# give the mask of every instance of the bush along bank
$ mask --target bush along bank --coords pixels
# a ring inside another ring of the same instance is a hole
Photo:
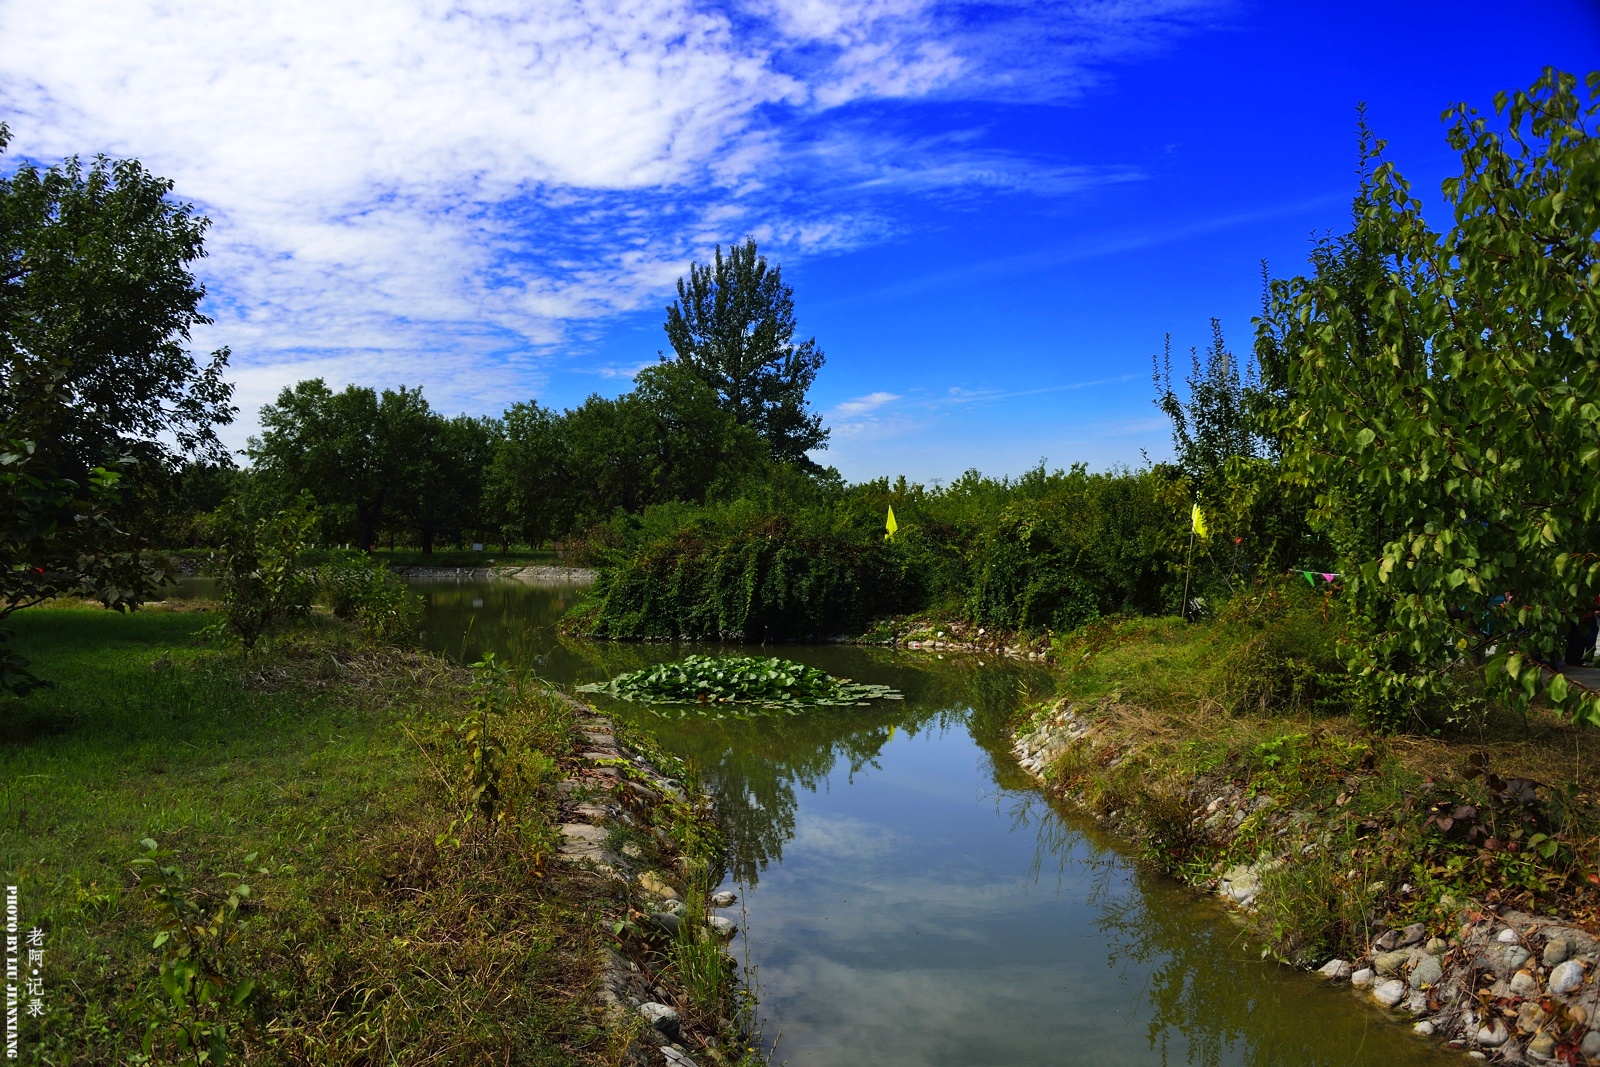
[[[643,738],[620,741],[613,721],[571,700],[584,748],[579,763],[556,788],[562,797],[559,858],[609,887],[614,905],[604,919],[612,939],[601,952],[598,1000],[626,1047],[626,1063],[688,1067],[756,1063],[752,997],[739,980],[739,967],[724,948],[737,932],[735,921],[719,913],[738,903],[732,892],[713,893],[721,871],[720,839],[710,798],[685,785],[686,769],[654,748],[648,757],[635,750],[649,747]],[[660,1048],[660,1057],[650,1057],[650,1048]],[[672,768],[675,778],[657,768]]]
[[[1600,1063],[1600,988],[1597,984],[1594,809],[1580,785],[1586,765],[1554,717],[1527,725],[1523,742],[1497,740],[1487,725],[1471,746],[1434,738],[1387,738],[1367,733],[1347,720],[1228,715],[1222,708],[1124,703],[1115,691],[1083,704],[1068,698],[1040,710],[1016,732],[1015,752],[1025,771],[1130,837],[1153,864],[1239,908],[1271,954],[1340,982],[1453,1048],[1508,1062]],[[1520,764],[1543,762],[1550,781],[1564,743],[1571,781],[1552,785],[1520,775]]]

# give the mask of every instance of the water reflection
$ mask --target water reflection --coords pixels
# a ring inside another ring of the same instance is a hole
[[[1024,693],[1046,693],[1049,676],[1022,663],[915,661],[876,650],[835,646],[785,646],[769,650],[841,675],[895,686],[905,702],[754,719],[662,719],[629,704],[613,708],[695,766],[720,805],[730,847],[729,876],[744,884],[748,935],[770,1036],[781,1035],[777,1058],[797,1065],[1052,1064],[1328,1065],[1456,1062],[1381,1019],[1347,991],[1325,987],[1306,975],[1260,961],[1230,918],[1208,901],[1137,866],[1094,826],[1038,794],[1009,758],[1006,722]],[[531,664],[559,684],[586,683],[704,647],[591,644],[558,639],[553,625],[575,592],[502,585],[427,585],[429,641],[442,650],[474,659],[489,650]]]

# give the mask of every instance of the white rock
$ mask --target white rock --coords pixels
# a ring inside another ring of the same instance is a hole
[[[1509,980],[1509,988],[1514,995],[1526,998],[1534,997],[1537,993],[1538,987],[1537,980],[1526,971],[1519,971]]]
[[[1368,986],[1372,983],[1374,975],[1373,971],[1369,968],[1362,968],[1353,972],[1350,979],[1353,986],[1359,988]]]
[[[1374,989],[1372,995],[1375,1000],[1387,1007],[1392,1007],[1398,1004],[1405,996],[1407,991],[1405,981],[1398,979],[1389,979],[1377,985]]]
[[[1548,982],[1549,991],[1556,994],[1567,994],[1579,988],[1583,981],[1583,966],[1578,960],[1567,960],[1552,969]]]
[[[1600,1031],[1590,1030],[1585,1036],[1581,1044],[1581,1051],[1592,1060],[1600,1057]]]
[[[671,1067],[699,1067],[694,1060],[682,1052],[670,1047],[664,1047],[662,1051],[664,1062]]]
[[[669,1006],[655,1002],[646,1002],[639,1005],[639,1011],[649,1025],[670,1037],[675,1037],[679,1030],[680,1020],[677,1012]]]
[[[1244,907],[1249,907],[1262,889],[1259,871],[1254,865],[1240,864],[1231,868],[1223,874],[1219,884],[1219,892]]]
[[[721,916],[712,916],[706,920],[706,925],[719,937],[723,939],[731,939],[737,931],[737,926],[732,920]]]
[[[1336,959],[1325,963],[1317,972],[1325,978],[1334,979],[1348,979],[1352,973],[1352,965],[1347,961]]]
[[[1413,1032],[1423,1036],[1431,1036],[1435,1031],[1435,1025],[1430,1021],[1425,1020],[1416,1023],[1413,1027]]]
[[[1514,944],[1519,942],[1520,938],[1516,931],[1510,928],[1507,928],[1500,931],[1496,939],[1503,944]]]
[[[1478,1029],[1476,1036],[1477,1045],[1487,1048],[1496,1048],[1506,1043],[1509,1036],[1507,1029],[1502,1021],[1497,1018],[1492,1020],[1489,1024]]]
[[[725,908],[732,907],[737,901],[737,895],[731,891],[724,890],[712,895],[710,899],[711,906],[717,908]]]

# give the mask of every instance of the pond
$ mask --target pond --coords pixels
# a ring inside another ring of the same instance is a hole
[[[595,700],[692,764],[718,802],[730,846],[728,885],[741,895],[739,952],[749,960],[774,1061],[809,1067],[832,1065],[1156,1064],[1377,1065],[1460,1063],[1460,1058],[1423,1042],[1349,991],[1261,958],[1234,919],[1214,901],[1140,867],[1090,821],[1042,796],[1011,759],[1004,719],[1021,701],[1049,694],[1050,675],[1026,664],[964,657],[943,660],[859,647],[796,644],[766,650],[860,681],[893,685],[905,701],[753,719],[661,718],[633,705]],[[447,581],[416,584],[427,599],[426,640],[438,651],[472,660],[491,650],[565,685],[589,682],[707,647],[591,643],[559,638],[554,624],[582,592],[573,586]]]

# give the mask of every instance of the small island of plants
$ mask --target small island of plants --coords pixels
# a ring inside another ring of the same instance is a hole
[[[861,683],[833,677],[822,670],[776,657],[727,656],[721,657],[691,655],[686,658],[619,675],[608,682],[579,686],[579,692],[601,693],[632,702],[657,705],[715,705],[725,712],[732,706],[747,710],[781,710],[795,713],[807,707],[834,706],[863,706],[875,699],[902,699],[902,695],[889,686]]]

